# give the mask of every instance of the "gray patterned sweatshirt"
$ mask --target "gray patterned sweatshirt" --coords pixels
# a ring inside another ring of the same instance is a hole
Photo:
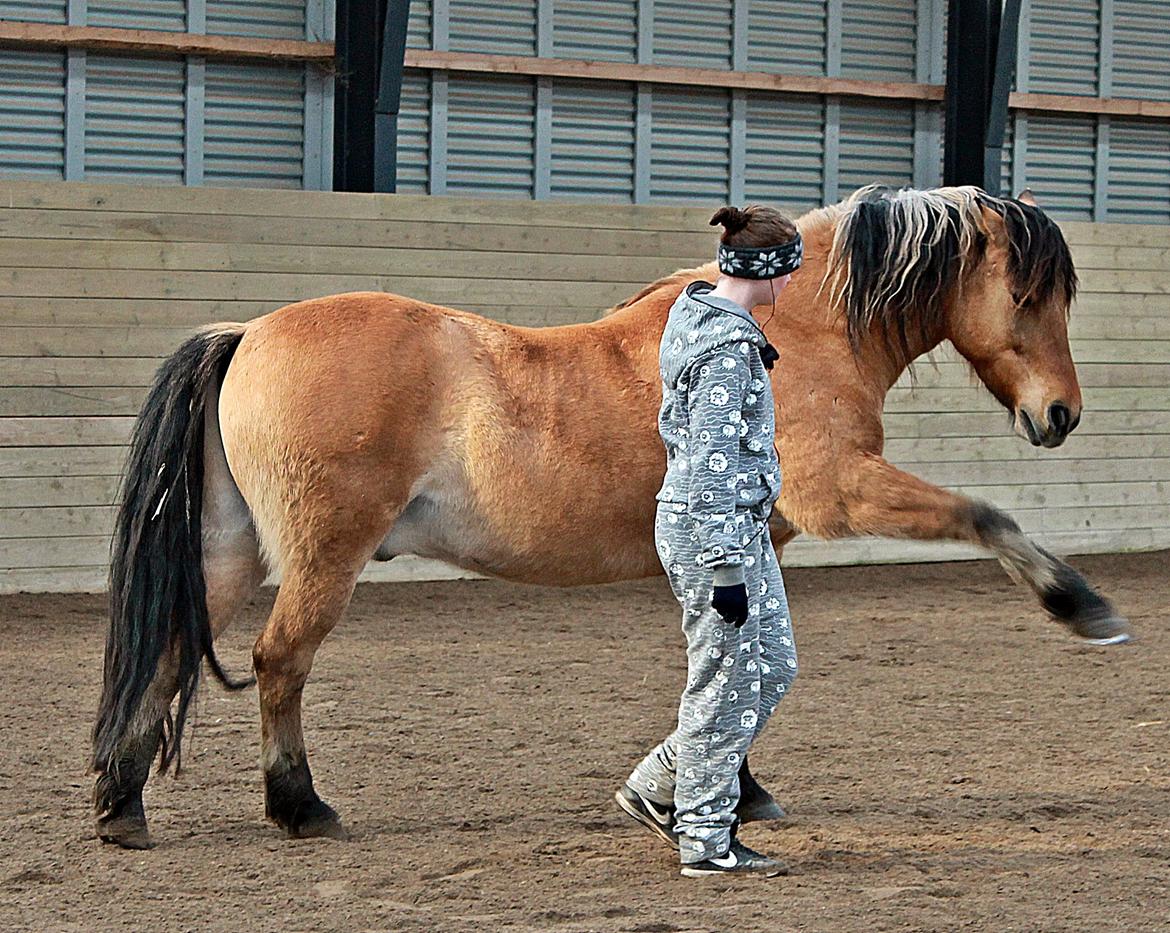
[[[705,281],[690,284],[671,307],[660,347],[660,373],[664,386],[658,426],[667,451],[667,470],[657,500],[691,516],[700,537],[699,564],[714,569],[715,586],[733,585],[743,581],[744,546],[757,533],[781,490],[780,468],[774,444],[775,418],[771,384],[759,352],[768,342],[749,312],[735,302],[708,294],[714,287]]]

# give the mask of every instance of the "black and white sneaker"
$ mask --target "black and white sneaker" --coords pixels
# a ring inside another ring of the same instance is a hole
[[[674,830],[675,822],[675,809],[673,805],[665,807],[655,803],[642,796],[627,783],[615,793],[615,799],[620,808],[630,816],[649,829],[674,849],[679,849],[678,837]]]
[[[718,875],[735,875],[758,874],[770,877],[788,874],[788,869],[783,863],[753,850],[733,838],[727,853],[700,862],[682,865],[680,873],[686,877],[702,877]]]

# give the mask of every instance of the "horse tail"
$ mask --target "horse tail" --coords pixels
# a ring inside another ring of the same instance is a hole
[[[118,765],[120,747],[134,730],[134,722],[166,652],[171,652],[177,664],[179,702],[173,719],[167,706],[161,740],[160,773],[174,763],[176,774],[180,767],[180,744],[187,713],[198,684],[203,658],[217,679],[228,689],[243,689],[253,681],[234,682],[223,670],[214,654],[202,564],[201,520],[204,467],[204,405],[210,381],[221,380],[246,328],[241,324],[217,324],[189,339],[159,369],[133,429],[112,542],[109,587],[110,620],[104,658],[103,688],[93,738],[92,768],[103,773]]]

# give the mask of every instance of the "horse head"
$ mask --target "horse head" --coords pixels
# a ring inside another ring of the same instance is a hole
[[[974,187],[897,191],[871,185],[856,192],[840,206],[825,282],[844,311],[847,330],[855,351],[875,342],[892,356],[897,373],[945,339],[967,360],[992,395],[1012,413],[1016,432],[1036,446],[1058,447],[1080,421],[1081,394],[1068,342],[1067,317],[1078,284],[1069,249],[1058,226],[1029,199],[995,198]]]

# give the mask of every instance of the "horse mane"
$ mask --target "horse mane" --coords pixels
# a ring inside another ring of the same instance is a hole
[[[891,346],[908,363],[912,355],[911,337],[928,344],[943,326],[947,301],[961,284],[964,272],[983,259],[989,235],[983,207],[1002,216],[1009,245],[1007,272],[1015,302],[1026,309],[1056,293],[1068,303],[1075,295],[1077,281],[1069,249],[1057,225],[1037,208],[1009,198],[996,198],[973,186],[924,190],[863,187],[827,213],[837,213],[836,226],[824,284],[829,286],[831,299],[843,307],[850,341],[856,351],[875,321]]]
[[[629,306],[665,287],[694,280],[696,268],[688,268],[678,270],[649,284],[632,296],[622,301],[603,312],[602,318]]]

